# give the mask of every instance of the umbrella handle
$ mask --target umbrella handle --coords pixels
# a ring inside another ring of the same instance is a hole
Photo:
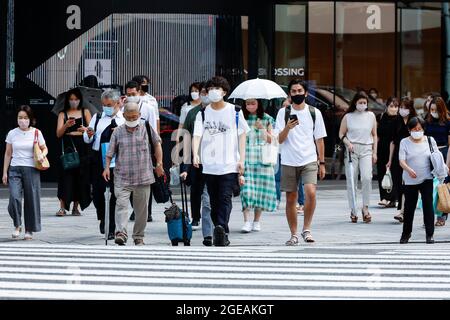
[[[351,157],[352,153],[349,149],[348,154],[349,152],[349,162],[352,162],[352,155]]]

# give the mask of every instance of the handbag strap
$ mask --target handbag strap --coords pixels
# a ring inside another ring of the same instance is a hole
[[[64,141],[64,135],[61,140],[62,146],[62,152],[63,156],[65,154]],[[69,136],[70,140],[71,140],[74,151],[77,152],[77,150],[73,141],[72,137]]]
[[[430,137],[428,136],[427,135],[427,139],[429,146],[431,154],[435,153],[434,152],[433,146],[432,146]]]
[[[38,138],[39,130],[37,129],[35,129],[34,142],[34,143],[38,143]]]

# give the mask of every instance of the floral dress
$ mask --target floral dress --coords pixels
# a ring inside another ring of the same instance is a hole
[[[266,144],[264,137],[263,130],[256,129],[257,115],[249,115],[247,122],[251,130],[247,135],[246,148],[245,171],[244,175],[245,179],[245,183],[241,191],[241,199],[243,209],[260,209],[263,211],[275,211],[277,203],[276,194],[276,189],[274,171],[274,166],[262,164],[262,146]],[[261,121],[266,130],[271,124],[274,128],[274,119],[265,113]]]

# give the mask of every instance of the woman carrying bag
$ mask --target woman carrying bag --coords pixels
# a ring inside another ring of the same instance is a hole
[[[60,201],[60,208],[55,215],[60,216],[66,216],[66,211],[70,211],[70,205],[73,201],[72,215],[76,216],[80,216],[79,206],[83,210],[87,208],[91,203],[91,199],[89,171],[89,149],[83,140],[83,134],[87,129],[88,125],[91,120],[91,115],[89,111],[83,108],[83,100],[82,95],[79,89],[71,89],[66,94],[64,104],[64,110],[59,113],[56,133],[57,138],[61,139],[61,154],[58,169],[58,198]]]
[[[30,106],[20,106],[17,119],[18,127],[9,132],[6,139],[6,150],[4,159],[3,176],[2,181],[4,185],[9,185],[10,198],[9,199],[8,211],[14,223],[15,229],[12,234],[13,239],[19,238],[22,230],[22,193],[24,198],[24,206],[25,240],[32,240],[33,232],[37,232],[41,231],[41,221],[40,198],[41,193],[40,174],[40,170],[45,170],[48,166],[48,162],[46,158],[48,152],[44,138],[41,132],[31,126],[35,123],[34,117]]]
[[[255,99],[249,99],[245,101],[245,106],[242,110],[245,118],[251,130],[247,135],[246,140],[246,148],[245,171],[244,175],[245,183],[241,191],[241,197],[244,219],[244,225],[241,230],[244,233],[261,230],[260,221],[261,215],[263,211],[275,212],[277,205],[274,169],[278,155],[276,148],[270,148],[273,141],[272,131],[274,120],[272,117],[265,113],[261,102]],[[250,209],[254,209],[254,219],[252,223],[249,219]],[[273,155],[272,164],[271,161],[271,155]]]

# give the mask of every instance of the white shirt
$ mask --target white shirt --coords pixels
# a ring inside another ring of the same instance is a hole
[[[194,108],[196,106],[194,106],[189,103],[185,103],[181,108],[180,118],[179,122],[181,126],[185,122],[188,112]]]
[[[151,107],[152,105],[153,111],[154,109],[156,119],[158,120],[160,119],[159,114],[159,108],[157,100],[151,95],[147,93],[143,96],[141,96],[141,100],[142,99],[150,104]],[[156,128],[156,127],[157,126],[153,127]]]
[[[95,135],[90,138],[88,137],[87,132],[84,132],[83,135],[84,142],[88,144],[94,142],[92,149],[99,152],[100,146],[101,136],[103,132],[111,123],[112,119],[114,119],[118,127],[126,122],[121,111],[118,111],[116,115],[112,117],[107,116],[103,111],[101,118],[98,123],[96,130],[95,128],[95,124],[97,117],[97,113],[93,116],[88,126],[95,130]]]
[[[246,134],[250,131],[250,129],[241,110],[239,113],[238,127],[238,131],[236,127],[236,115],[235,106],[226,102],[226,106],[220,110],[214,110],[209,104],[205,110],[205,122],[202,121],[202,112],[198,113],[195,121],[194,132],[194,136],[202,137],[200,156],[204,174],[221,175],[238,172],[238,163],[240,160],[237,135]]]
[[[31,127],[29,131],[24,131],[19,128],[16,128],[8,132],[5,142],[12,145],[12,155],[11,166],[14,167],[22,166],[25,167],[35,167],[34,158],[34,148],[35,128]],[[43,136],[41,132],[42,131],[38,131],[38,140],[40,147],[46,144]]]
[[[428,179],[433,179],[431,167],[430,162],[431,153],[428,141],[425,137],[421,143],[416,143],[412,141],[409,137],[408,137],[401,140],[400,144],[399,153],[399,160],[403,160],[406,161],[407,165],[414,170],[417,176],[416,178],[411,178],[406,170],[403,170],[403,180],[405,185],[417,185],[423,182]],[[438,150],[436,142],[433,137],[429,137],[434,150]]]
[[[376,123],[376,118],[373,112],[369,111],[365,111],[361,112],[359,111],[355,111],[345,115],[348,130],[346,135],[350,142],[360,144],[366,145],[370,145],[374,143],[373,138],[372,132],[373,128]]]
[[[139,103],[141,118],[149,122],[152,127],[156,130],[157,126],[157,121],[159,118],[159,114],[157,119],[156,115],[155,110],[153,106],[146,100],[142,99],[142,97],[141,96],[141,100]]]
[[[299,111],[294,109],[291,105],[291,115],[297,115],[299,121],[299,125],[289,131],[287,138],[280,146],[281,152],[281,164],[283,165],[297,167],[306,165],[317,161],[317,154],[315,140],[323,138],[327,136],[326,129],[321,112],[315,107],[315,125],[314,123],[308,106],[306,103],[304,109]],[[278,113],[276,118],[275,133],[278,135],[285,127],[285,112],[286,108],[281,108]]]

